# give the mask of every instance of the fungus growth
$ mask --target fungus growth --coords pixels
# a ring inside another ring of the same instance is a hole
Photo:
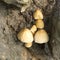
[[[25,28],[20,31],[17,36],[20,41],[24,43],[25,43],[25,47],[30,48],[32,45],[33,41],[33,39],[35,43],[44,44],[42,43],[47,43],[49,40],[48,33],[42,28],[44,28],[43,15],[41,11],[42,10],[37,9],[34,13],[33,16],[35,20],[35,25],[32,26],[31,29]]]

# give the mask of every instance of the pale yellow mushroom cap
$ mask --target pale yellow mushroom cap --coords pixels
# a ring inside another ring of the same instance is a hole
[[[18,35],[18,39],[22,42],[27,43],[33,42],[33,35],[31,31],[28,29],[26,28],[22,30],[18,33],[17,37]]]
[[[36,20],[36,27],[39,28],[44,28],[44,24],[43,20]]]
[[[34,13],[33,15],[34,19],[43,19],[43,15],[41,11],[42,10],[37,9]]]
[[[44,30],[40,30],[38,31],[37,31],[34,37],[35,41],[34,39],[35,42],[40,44],[45,43],[46,43],[50,40],[49,39],[47,32]]]
[[[30,29],[33,34],[35,33],[37,29],[36,25],[33,25],[31,29]]]

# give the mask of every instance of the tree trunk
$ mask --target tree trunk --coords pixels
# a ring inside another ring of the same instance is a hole
[[[24,12],[21,12],[22,7],[24,7],[25,5],[22,6],[20,3],[16,3],[16,0],[9,0],[7,3],[7,0],[1,0],[0,3],[0,60],[60,60],[60,1],[58,0],[32,0],[32,2],[26,4],[27,7],[25,8]],[[33,17],[33,15],[34,11],[38,8],[41,9],[43,13],[44,17],[43,22],[44,20],[45,26],[45,28],[44,29],[48,32],[49,36],[49,42],[45,44],[38,44],[34,42],[33,41],[33,46],[30,48],[26,48],[24,45],[24,43],[20,42],[17,37],[18,32],[23,28],[25,27],[30,28],[31,28],[31,27],[34,23],[35,21]]]

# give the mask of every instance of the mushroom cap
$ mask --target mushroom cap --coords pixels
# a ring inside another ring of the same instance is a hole
[[[34,19],[43,19],[43,15],[41,11],[42,10],[37,9],[34,13],[33,15]]]
[[[36,20],[36,27],[39,28],[44,28],[44,24],[43,20]]]
[[[37,29],[36,25],[33,25],[31,29],[30,29],[33,34],[35,33]]]
[[[21,42],[28,43],[33,42],[33,35],[31,31],[29,29],[25,28],[26,29],[23,29],[19,32],[17,36],[18,36],[18,38]]]
[[[35,41],[34,39],[35,42],[40,44],[45,43],[46,43],[50,40],[49,39],[47,32],[44,30],[40,30],[38,31],[37,31],[34,37]]]

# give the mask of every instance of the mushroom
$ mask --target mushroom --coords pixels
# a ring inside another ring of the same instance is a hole
[[[43,19],[43,15],[41,11],[42,10],[37,9],[34,13],[33,15],[34,19]]]
[[[32,46],[32,42],[28,43],[25,43],[25,47],[29,48],[30,47]]]
[[[37,29],[36,25],[33,25],[31,29],[30,29],[33,34],[35,33]]]
[[[35,21],[37,22],[35,23],[37,28],[42,28],[40,29],[44,28],[44,24],[43,20],[39,20],[41,19]]]
[[[33,38],[33,34],[32,33],[29,29],[25,28],[26,29],[23,29],[19,32],[17,36],[20,41],[24,43],[25,43],[25,47],[29,48],[30,47],[32,46]]]
[[[37,31],[34,37],[34,38],[35,43],[44,44],[42,43],[46,43],[50,40],[49,39],[47,32],[44,30],[41,30]]]

